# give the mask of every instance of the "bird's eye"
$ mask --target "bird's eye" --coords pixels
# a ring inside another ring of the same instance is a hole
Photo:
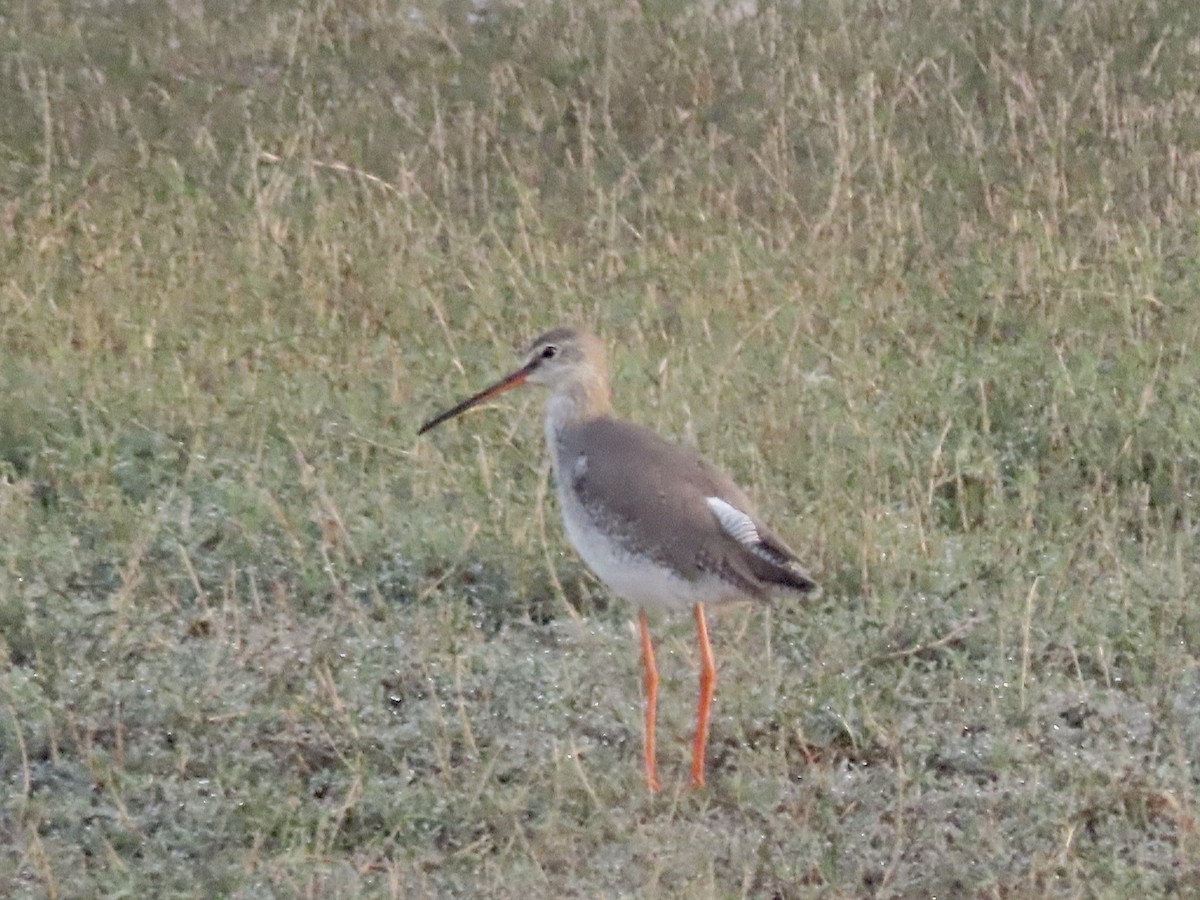
[[[559,350],[553,345],[549,345],[544,348],[540,355],[543,360],[549,360],[555,357]]]

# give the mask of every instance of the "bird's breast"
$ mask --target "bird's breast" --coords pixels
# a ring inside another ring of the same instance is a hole
[[[686,610],[698,603],[713,603],[730,599],[735,592],[717,577],[686,577],[671,566],[656,558],[650,548],[640,549],[625,523],[606,518],[602,510],[590,507],[576,487],[579,479],[575,473],[585,473],[588,463],[586,454],[580,453],[559,460],[557,491],[565,528],[570,542],[587,565],[616,596],[644,608],[672,610]]]

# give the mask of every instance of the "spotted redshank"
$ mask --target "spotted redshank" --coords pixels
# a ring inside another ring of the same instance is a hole
[[[529,383],[550,388],[544,427],[566,533],[581,557],[614,594],[637,605],[644,669],[645,709],[644,765],[649,790],[660,791],[656,762],[656,723],[659,677],[646,609],[692,610],[698,632],[700,655],[700,696],[693,745],[691,785],[705,785],[705,757],[716,675],[704,606],[742,600],[764,601],[784,589],[804,593],[815,587],[793,551],[757,517],[747,496],[728,476],[695,452],[666,441],[649,429],[613,416],[606,349],[595,335],[583,329],[560,326],[535,339],[519,369],[422,425],[419,435],[501,393]]]

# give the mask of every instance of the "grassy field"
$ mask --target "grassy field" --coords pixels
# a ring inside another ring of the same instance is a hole
[[[1147,897],[1200,895],[1200,506],[1200,16],[1193,2],[801,3],[453,3],[85,2],[11,3],[0,20],[0,893],[12,897]],[[817,601],[726,611],[711,623],[720,672],[708,790],[685,789],[697,667],[690,617],[662,624],[661,797],[647,796],[641,779],[639,665],[630,609],[611,599],[564,542],[542,447],[540,395],[518,394],[418,440],[421,420],[510,367],[524,341],[559,322],[587,322],[610,342],[620,412],[702,450],[735,475],[824,586]]]

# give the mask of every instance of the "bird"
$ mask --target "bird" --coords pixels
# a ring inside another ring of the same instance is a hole
[[[807,593],[817,587],[795,552],[759,518],[747,496],[728,475],[691,449],[668,441],[647,427],[617,417],[613,408],[606,346],[590,329],[565,325],[549,330],[532,341],[518,369],[422,424],[418,436],[503,393],[525,385],[549,388],[543,426],[560,508],[568,539],[587,565],[613,594],[637,607],[645,699],[643,756],[646,784],[652,794],[661,790],[656,758],[656,731],[659,676],[647,610],[692,611],[697,631],[700,663],[700,695],[692,747],[691,787],[704,788],[707,743],[717,675],[704,608],[739,601],[766,601],[783,592]]]

